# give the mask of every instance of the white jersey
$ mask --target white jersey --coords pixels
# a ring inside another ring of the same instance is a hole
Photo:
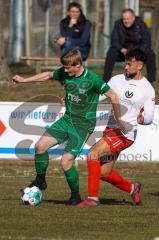
[[[144,123],[142,124],[149,124],[152,122],[154,113],[155,99],[155,92],[153,88],[146,78],[144,77],[140,80],[136,80],[128,78],[123,74],[122,74],[112,77],[111,79],[108,83],[108,84],[118,95],[120,99],[121,109],[122,115],[121,119],[124,123],[124,125],[127,130],[124,134],[128,139],[134,140],[136,135],[137,123],[137,117],[141,110],[145,110],[143,111],[144,119]],[[112,128],[118,127],[116,122],[114,118],[114,122],[111,116],[107,126]]]

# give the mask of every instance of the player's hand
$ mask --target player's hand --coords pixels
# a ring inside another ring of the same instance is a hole
[[[66,40],[65,37],[61,37],[57,39],[56,43],[61,46],[65,43]]]
[[[143,124],[144,120],[144,114],[143,116],[144,110],[144,108],[141,108],[139,113],[137,117],[137,123],[139,124]]]
[[[64,106],[66,105],[66,99],[67,98],[63,97],[59,100],[61,100],[61,105]]]
[[[13,83],[22,83],[27,82],[24,80],[26,79],[18,75],[15,75],[12,79]]]
[[[139,124],[143,124],[144,120],[144,117],[141,112],[137,117],[137,123]]]

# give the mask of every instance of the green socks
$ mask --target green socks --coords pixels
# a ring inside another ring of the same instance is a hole
[[[45,153],[41,154],[35,154],[35,166],[37,174],[38,175],[43,175],[45,176],[46,171],[48,167],[49,161],[49,156],[47,150]],[[65,173],[66,179],[71,190],[71,192],[78,192],[79,190],[79,177],[78,173],[73,165],[71,168],[63,172]]]
[[[35,166],[37,174],[45,174],[49,164],[49,156],[47,151],[41,154],[35,154]]]
[[[71,168],[63,172],[65,173],[66,179],[71,190],[71,192],[78,192],[79,190],[79,177],[78,173],[73,165]]]

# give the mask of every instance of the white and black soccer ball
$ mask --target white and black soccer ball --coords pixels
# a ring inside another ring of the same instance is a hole
[[[28,187],[24,188],[21,192],[21,199],[23,203],[24,204],[31,205],[35,206],[40,204],[42,200],[42,192],[38,187],[34,186],[32,187]]]

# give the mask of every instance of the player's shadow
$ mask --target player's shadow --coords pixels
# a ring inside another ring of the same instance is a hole
[[[15,201],[19,201],[19,198],[15,199],[9,198],[0,198],[0,201],[12,201],[10,202]]]
[[[109,205],[133,205],[133,203],[129,201],[124,200],[126,199],[121,200],[113,199],[106,199],[102,198],[101,200],[100,198],[100,203],[104,205],[104,204]],[[48,199],[44,199],[42,200],[44,203],[51,204],[67,204],[67,201],[66,200]]]
[[[47,199],[42,199],[42,203],[51,204],[55,204],[53,205],[60,204],[67,205],[67,201],[65,200],[61,200]],[[15,199],[17,198],[12,199],[8,198],[0,198],[0,202],[3,202],[8,201],[14,203],[12,204],[20,203],[20,205],[30,205],[28,204],[23,204],[21,200],[19,198]]]
[[[128,201],[124,200],[126,199],[120,200],[110,198],[112,199],[102,199],[104,198],[100,199],[100,203],[102,204],[111,205],[134,205],[132,202]]]
[[[147,194],[150,195],[158,197],[159,196],[159,192],[154,192],[152,193],[153,192]]]
[[[132,202],[128,201],[124,200],[126,199],[121,200],[113,199],[100,199],[100,203],[104,205],[128,205],[133,206],[134,204]],[[45,199],[41,200],[45,203],[50,204],[63,204],[67,205],[67,201],[63,200],[47,199]]]
[[[113,199],[100,199],[100,203],[103,205],[131,205],[129,206],[135,205],[132,202],[128,201],[124,200],[126,199],[121,200]],[[67,205],[67,200],[47,199],[42,199],[42,201],[43,203],[56,205],[60,204]],[[19,202],[20,202],[20,199],[19,198],[15,199],[4,198],[0,198],[0,202],[3,201]],[[149,193],[150,195],[159,196],[159,192],[155,192],[157,193]],[[23,204],[22,202],[21,204]]]
[[[63,200],[47,199],[43,199],[42,202],[49,204],[67,204],[67,201]]]

